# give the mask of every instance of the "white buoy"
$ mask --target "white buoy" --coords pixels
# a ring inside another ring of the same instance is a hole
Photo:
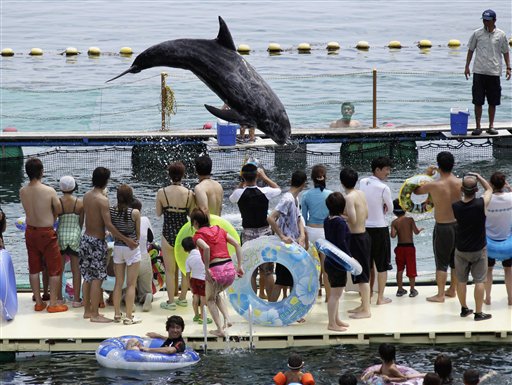
[[[388,48],[395,49],[401,49],[402,47],[401,43],[400,42],[395,40],[396,41],[390,41],[388,44]]]
[[[34,56],[39,56],[43,55],[43,50],[40,48],[32,48],[29,53],[29,55]]]
[[[133,50],[129,47],[121,47],[120,52],[118,52],[122,55],[129,56],[133,54]]]
[[[310,53],[311,51],[311,47],[309,43],[307,43],[303,42],[298,45],[298,49],[299,53]]]
[[[10,48],[3,48],[1,52],[1,56],[14,56],[14,50]]]
[[[100,48],[96,47],[89,47],[88,51],[88,55],[91,56],[99,56],[101,55],[101,51]]]
[[[67,49],[66,47],[65,54],[67,56],[74,56],[79,54],[78,49],[74,47],[68,47]]]
[[[421,48],[431,48],[432,46],[432,45],[431,41],[427,39],[423,39],[418,42],[418,47]]]
[[[240,44],[237,49],[237,51],[241,54],[249,54],[251,50],[249,45],[245,44]]]
[[[277,43],[270,43],[267,49],[268,52],[273,53],[278,53],[282,51],[281,46]]]
[[[340,49],[340,45],[339,43],[335,41],[330,41],[332,42],[328,42],[326,48],[329,51],[336,51]]]
[[[356,48],[360,50],[368,50],[370,47],[368,42],[366,41],[360,41],[356,44]]]

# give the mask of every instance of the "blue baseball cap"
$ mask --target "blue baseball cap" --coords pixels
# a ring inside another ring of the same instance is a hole
[[[495,20],[496,18],[496,14],[493,10],[489,9],[487,10],[485,10],[482,14],[482,19],[485,20]]]

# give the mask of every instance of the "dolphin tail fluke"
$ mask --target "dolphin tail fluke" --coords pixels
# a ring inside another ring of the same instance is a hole
[[[236,52],[236,48],[231,34],[226,24],[223,19],[219,15],[219,31],[216,40],[219,44],[228,49]]]
[[[106,83],[107,83],[116,79],[123,76],[128,73],[134,73],[139,71],[136,71],[136,67],[135,66],[131,66],[130,68],[117,76],[106,81]]]
[[[212,106],[208,105],[205,104],[205,108],[213,115],[219,118],[229,122],[238,123],[240,122],[240,116],[236,111],[231,109],[223,110],[217,108]]]

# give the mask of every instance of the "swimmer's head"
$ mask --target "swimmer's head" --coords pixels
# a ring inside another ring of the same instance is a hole
[[[443,379],[449,379],[451,375],[452,369],[452,363],[451,358],[443,354],[439,354],[436,358],[434,362],[434,371]]]
[[[382,360],[387,363],[395,361],[396,354],[396,350],[394,346],[390,344],[384,343],[379,346],[379,354]]]
[[[423,381],[423,385],[442,385],[442,381],[439,375],[435,373],[427,373],[424,378]]]
[[[183,331],[185,326],[183,318],[181,316],[173,315],[174,316],[170,316],[167,320],[165,326],[168,331],[170,327],[174,325],[178,326],[182,329],[180,330]]]
[[[352,102],[344,102],[343,104],[342,102],[341,109],[342,119],[345,120],[351,120],[351,118],[355,111],[355,108]]]
[[[304,365],[304,363],[301,356],[295,353],[291,353],[288,359],[288,368],[292,370],[300,370]]]
[[[465,385],[475,385],[479,384],[480,380],[480,378],[478,370],[474,369],[468,369],[464,372],[463,376],[463,380]]]

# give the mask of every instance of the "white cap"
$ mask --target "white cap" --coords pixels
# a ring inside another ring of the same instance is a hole
[[[74,191],[76,186],[75,179],[71,176],[62,176],[60,180],[60,190],[63,192],[70,192]]]

